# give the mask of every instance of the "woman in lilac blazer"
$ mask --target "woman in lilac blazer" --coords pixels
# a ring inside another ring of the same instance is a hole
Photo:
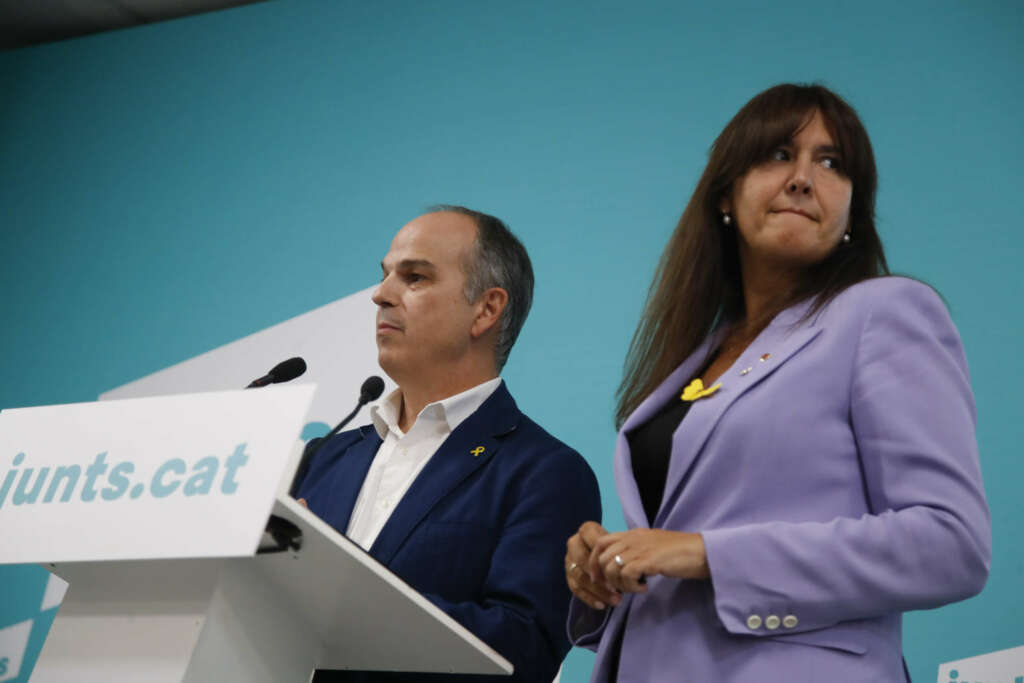
[[[978,462],[974,403],[961,341],[941,300],[930,287],[909,279],[890,277],[874,223],[876,171],[869,139],[855,112],[837,95],[820,86],[780,85],[757,95],[731,120],[713,145],[708,165],[666,249],[628,357],[619,397],[615,477],[629,531],[612,533],[588,521],[568,542],[565,577],[574,595],[568,626],[573,642],[598,651],[592,681],[813,682],[907,681],[901,646],[901,613],[961,600],[978,593],[987,579],[991,548],[990,523]]]

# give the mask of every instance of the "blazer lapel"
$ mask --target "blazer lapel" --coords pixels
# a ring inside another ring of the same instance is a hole
[[[813,325],[793,326],[788,323],[799,319],[799,312],[806,309],[806,305],[799,305],[782,313],[755,339],[734,364],[720,377],[721,389],[709,397],[697,400],[673,435],[671,458],[661,506],[655,520],[655,527],[662,524],[686,477],[712,431],[728,408],[752,388],[766,379],[817,336],[823,328]],[[760,357],[770,354],[763,362]]]
[[[497,438],[516,429],[521,414],[503,381],[481,407],[460,424],[433,455],[396,507],[369,551],[378,561],[387,565],[410,534],[437,503],[498,453],[502,442]]]
[[[664,405],[670,400],[701,366],[706,359],[709,352],[717,343],[718,333],[712,333],[700,346],[649,395],[625,421],[617,436],[616,449],[613,461],[613,471],[617,490],[629,528],[640,527],[647,527],[649,524],[633,473],[631,454],[626,434],[647,421]]]
[[[343,532],[347,529],[356,500],[371,464],[382,442],[381,438],[372,426],[359,427],[363,439],[343,452],[342,472],[331,492],[332,499],[346,501],[346,506],[336,510],[337,517],[332,517],[331,524]]]
[[[706,359],[708,354],[718,340],[720,333],[714,332],[657,387],[629,416],[624,423],[620,431],[624,433],[628,432],[647,421],[668,399],[684,381],[691,379],[690,375],[696,371]]]

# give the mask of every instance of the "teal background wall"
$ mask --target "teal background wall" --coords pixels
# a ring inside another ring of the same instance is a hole
[[[79,401],[367,286],[378,278],[380,260],[395,230],[432,202],[462,203],[506,218],[531,251],[538,277],[536,304],[504,375],[519,401],[540,423],[584,453],[600,477],[609,527],[623,528],[611,480],[612,401],[623,357],[659,254],[705,162],[707,147],[731,115],[753,94],[780,81],[821,81],[843,94],[861,113],[875,145],[880,170],[879,223],[893,269],[928,280],[943,292],[963,335],[977,396],[982,464],[993,515],[995,551],[989,585],[979,598],[941,609],[907,615],[904,647],[915,680],[933,680],[939,662],[1024,644],[1024,552],[1020,543],[1022,444],[1020,265],[1024,243],[1018,216],[1021,200],[1024,5],[1018,2],[695,3],[541,2],[308,2],[279,1],[0,54],[0,407]],[[0,566],[0,628],[25,618],[21,596],[41,589],[40,571]],[[585,681],[592,662],[590,653],[572,653],[562,680]],[[371,334],[371,330],[325,330],[326,334]]]

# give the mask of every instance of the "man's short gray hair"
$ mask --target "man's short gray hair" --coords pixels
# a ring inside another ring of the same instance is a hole
[[[499,332],[495,352],[496,367],[500,371],[505,364],[531,307],[534,283],[532,264],[524,247],[503,221],[493,216],[456,205],[438,205],[430,208],[429,212],[449,212],[464,215],[473,219],[477,226],[477,237],[469,259],[462,265],[466,275],[465,296],[470,303],[477,301],[484,292],[493,287],[500,287],[508,293],[508,302],[499,320]]]

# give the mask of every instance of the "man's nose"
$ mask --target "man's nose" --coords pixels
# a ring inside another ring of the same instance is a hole
[[[391,291],[390,281],[390,277],[386,277],[377,285],[372,294],[371,299],[376,306],[385,307],[393,305],[393,295]]]

